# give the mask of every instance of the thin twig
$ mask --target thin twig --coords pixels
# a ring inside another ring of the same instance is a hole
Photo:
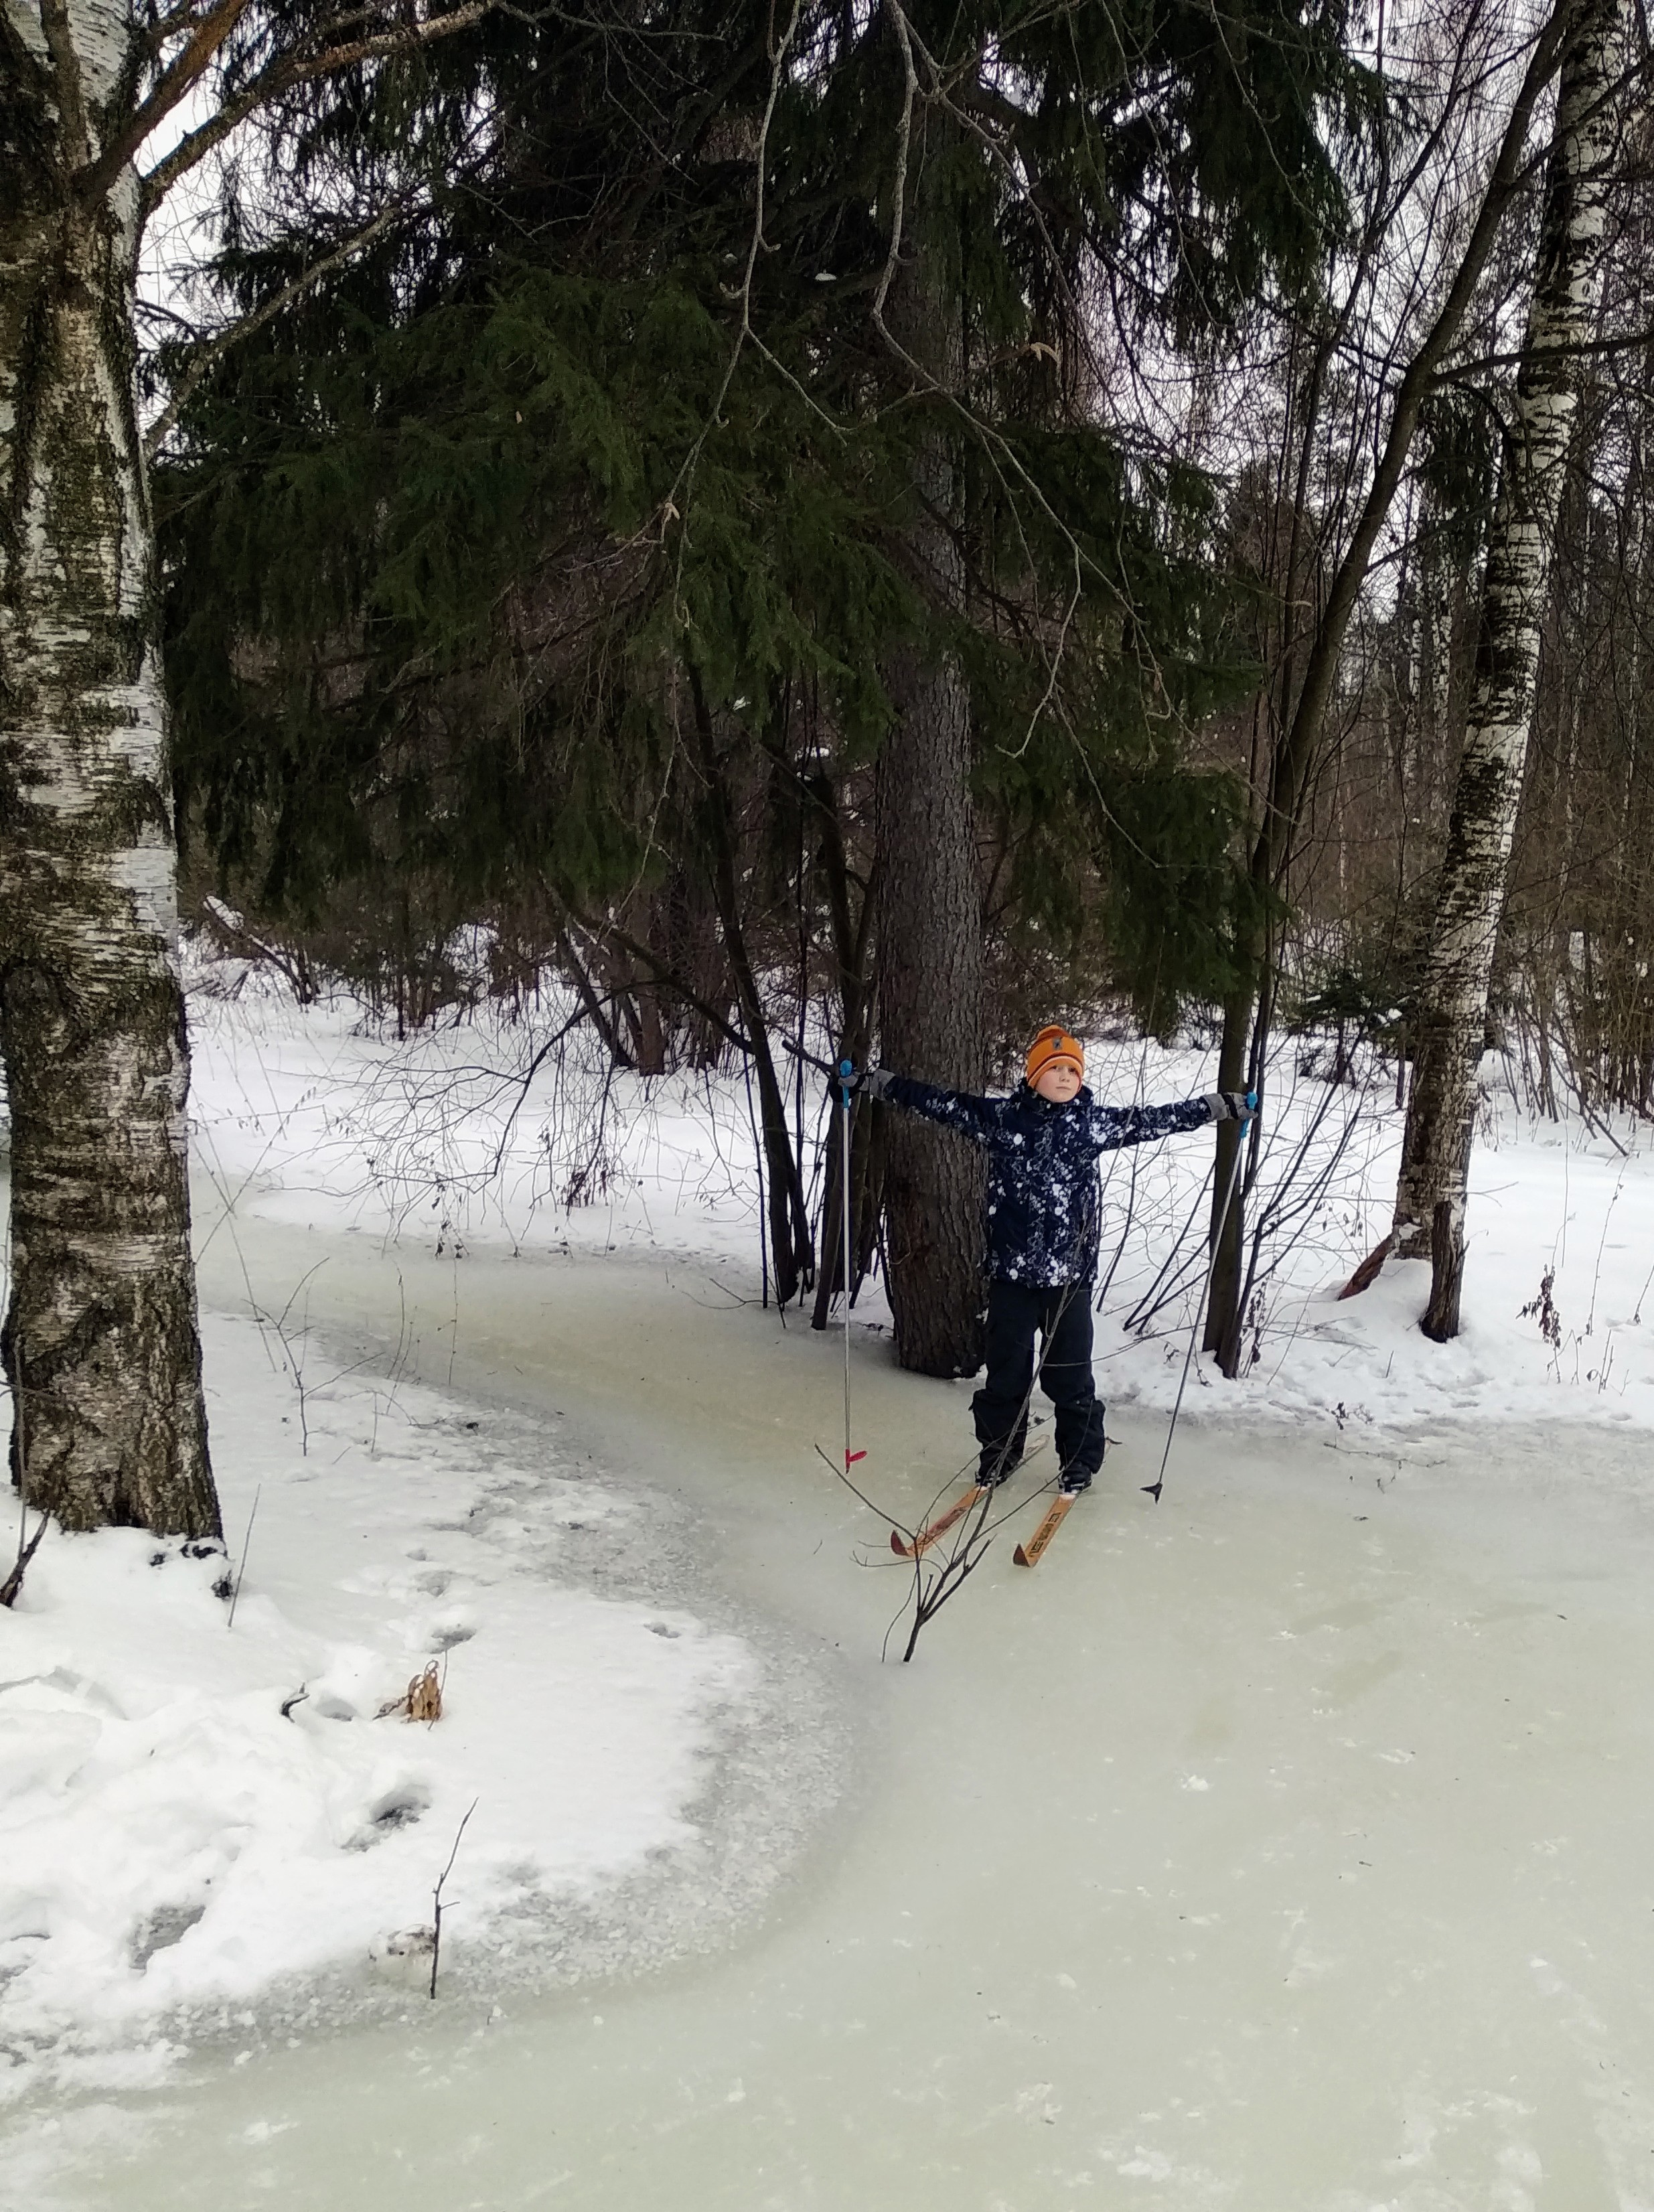
[[[436,1996],[443,1907],[442,1889],[453,1869],[465,1828],[479,1801],[474,1798],[458,1826],[447,1862],[437,1881],[433,1892],[434,1911],[432,1960],[429,1996],[433,2002]]]
[[[260,1483],[255,1488],[255,1494],[247,1525],[234,1584],[232,1592],[227,1627],[232,1629],[243,1579],[253,1526],[256,1517],[262,1486]]]

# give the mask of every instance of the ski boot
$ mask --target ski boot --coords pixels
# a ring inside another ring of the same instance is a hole
[[[1005,1444],[986,1446],[982,1452],[976,1479],[979,1489],[992,1489],[1002,1485],[1021,1461],[1027,1440],[1024,1434]]]

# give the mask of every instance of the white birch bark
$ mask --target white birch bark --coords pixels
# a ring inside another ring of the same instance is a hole
[[[178,956],[176,877],[151,525],[136,408],[133,307],[139,193],[129,165],[105,191],[87,187],[84,173],[131,114],[139,23],[125,0],[0,0],[0,1038],[11,1118],[11,1295],[3,1346],[15,1407],[11,1468],[28,1501],[77,1528],[118,1522],[204,1536],[220,1532],[207,1452],[185,1173],[186,1054]]]
[[[1396,1249],[1434,1260],[1434,1278],[1425,1331],[1443,1340],[1457,1333],[1467,1182],[1489,984],[1535,706],[1541,632],[1549,589],[1553,540],[1580,388],[1579,348],[1593,336],[1606,240],[1609,180],[1620,110],[1616,92],[1627,0],[1592,0],[1582,11],[1563,64],[1545,182],[1535,284],[1487,555],[1476,665],[1428,953],[1415,1016],[1416,1061],[1393,1229]]]
[[[1426,757],[1439,763],[1445,759],[1450,728],[1453,626],[1453,574],[1445,547],[1432,544],[1424,556],[1421,578],[1424,597],[1424,686],[1420,702],[1422,720],[1426,736]],[[1419,798],[1423,800],[1422,774],[1414,779]]]

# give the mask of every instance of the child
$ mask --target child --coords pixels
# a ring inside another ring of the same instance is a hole
[[[1084,1050],[1074,1037],[1054,1024],[1040,1030],[1025,1056],[1025,1084],[1011,1097],[992,1098],[957,1092],[874,1067],[858,1085],[887,1103],[936,1121],[982,1146],[988,1152],[987,1233],[990,1277],[986,1326],[987,1378],[971,1402],[981,1455],[978,1481],[986,1486],[1003,1481],[1023,1454],[1035,1371],[1035,1335],[1043,1339],[1038,1379],[1055,1407],[1055,1438],[1061,1489],[1077,1492],[1088,1487],[1104,1454],[1104,1409],[1094,1391],[1091,1297],[1099,1248],[1098,1157],[1104,1152],[1233,1118],[1244,1123],[1256,1109],[1256,1093],[1217,1092],[1153,1108],[1099,1107],[1084,1085]]]

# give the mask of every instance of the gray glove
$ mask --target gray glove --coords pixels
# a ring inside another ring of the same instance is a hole
[[[1205,1102],[1214,1121],[1234,1120],[1245,1124],[1257,1112],[1259,1103],[1258,1094],[1253,1090],[1244,1092],[1219,1091],[1205,1095]]]
[[[891,1072],[878,1066],[855,1069],[848,1080],[841,1077],[835,1079],[832,1089],[834,1103],[841,1103],[843,1092],[847,1088],[852,1097],[863,1093],[874,1099],[882,1098],[891,1079]]]

